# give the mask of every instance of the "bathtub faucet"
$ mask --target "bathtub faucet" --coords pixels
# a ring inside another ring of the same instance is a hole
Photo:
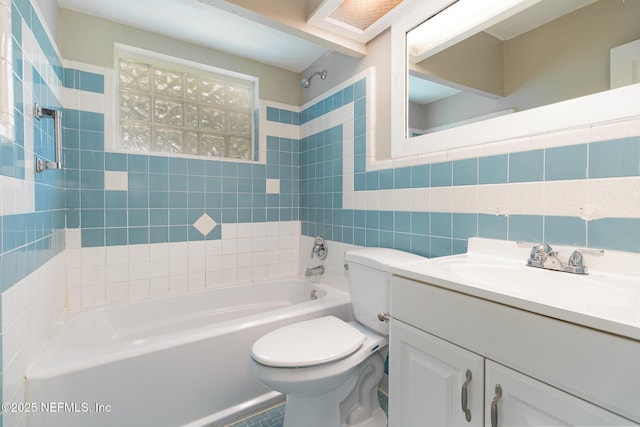
[[[315,255],[321,260],[326,259],[328,252],[328,248],[326,240],[321,236],[316,236],[313,244],[311,254],[312,259]]]
[[[305,277],[315,276],[322,275],[324,272],[324,268],[323,264],[315,267],[307,267],[305,271]]]

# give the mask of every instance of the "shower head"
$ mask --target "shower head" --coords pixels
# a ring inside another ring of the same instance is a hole
[[[300,83],[303,88],[309,88],[311,84],[311,80],[314,76],[319,75],[322,80],[325,80],[327,76],[327,72],[328,71],[324,70],[320,72],[316,72],[302,79]]]

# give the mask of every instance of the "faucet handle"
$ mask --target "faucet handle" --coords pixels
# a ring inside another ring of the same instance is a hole
[[[575,249],[571,254],[568,261],[568,265],[575,267],[579,267],[583,266],[583,254],[593,255],[598,256],[604,256],[604,250],[600,249]]]
[[[326,240],[321,236],[316,236],[312,247],[311,254],[312,259],[316,254],[320,260],[326,259],[328,251],[328,246]]]
[[[531,242],[517,241],[517,245],[521,247],[530,247],[532,248],[530,256],[530,259],[543,261],[550,255],[554,253],[554,252],[550,245],[546,242],[536,243]]]

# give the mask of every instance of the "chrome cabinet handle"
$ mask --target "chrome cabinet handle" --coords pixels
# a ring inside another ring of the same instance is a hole
[[[502,389],[500,384],[495,385],[495,396],[491,404],[491,427],[498,427],[498,403],[502,396]]]
[[[472,379],[472,374],[471,370],[467,369],[466,372],[466,380],[462,386],[461,395],[461,401],[462,411],[464,412],[466,420],[469,422],[471,421],[471,412],[468,408],[468,387]]]

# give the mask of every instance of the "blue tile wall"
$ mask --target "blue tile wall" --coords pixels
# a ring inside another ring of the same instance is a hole
[[[416,212],[396,211],[392,207],[379,211],[347,210],[342,207],[343,139],[354,139],[354,190],[364,191],[628,176],[640,176],[640,137],[414,166],[372,171],[366,170],[366,81],[363,79],[336,92],[299,112],[271,107],[266,110],[266,120],[293,125],[302,125],[346,105],[354,109],[354,135],[345,135],[341,125],[298,140],[267,135],[266,164],[256,164],[104,152],[104,115],[65,108],[63,129],[65,170],[63,174],[47,173],[36,176],[36,213],[22,215],[23,222],[51,224],[52,230],[65,227],[81,229],[83,246],[115,245],[214,239],[221,239],[220,226],[204,237],[191,226],[205,212],[219,223],[301,220],[303,235],[322,234],[329,239],[366,246],[389,246],[429,256],[445,255],[466,250],[466,239],[472,236],[533,240],[640,251],[639,219],[606,218],[598,221],[587,222],[578,218],[528,215],[499,216],[469,213]],[[104,76],[71,68],[63,68],[28,1],[13,1],[13,22],[28,22],[63,87],[104,94]],[[16,141],[0,141],[0,173],[23,179],[24,141],[24,105],[16,101]],[[35,152],[48,158],[52,157],[52,124],[47,121],[35,123]],[[13,24],[15,93],[22,93],[22,25]],[[61,107],[38,73],[34,70],[34,98],[44,105]],[[127,172],[129,191],[105,190],[104,171]],[[266,179],[279,179],[280,193],[266,194]],[[0,228],[10,236],[16,221],[9,217]],[[6,251],[15,252],[12,237],[8,237]],[[20,276],[16,270],[5,282],[11,283]],[[34,249],[34,241],[26,240],[23,246]],[[64,187],[64,197],[57,196]]]
[[[557,216],[546,216],[544,219],[544,230],[548,236],[547,241],[550,243],[579,246],[583,247],[586,246],[587,226],[587,222],[581,218]]]
[[[436,163],[431,165],[431,187],[443,187],[452,185],[452,162],[444,162],[440,163]]]
[[[97,93],[104,94],[104,75],[87,72],[70,68],[65,68],[63,71],[63,83],[64,87]]]
[[[300,112],[268,107],[266,120],[299,126],[346,105],[354,109],[354,135],[345,135],[343,126],[337,126],[299,140],[267,135],[266,164],[255,164],[105,152],[103,114],[67,109],[63,110],[64,172],[49,171],[35,176],[35,212],[0,216],[0,286],[4,292],[64,249],[64,227],[80,229],[82,246],[97,246],[221,239],[221,226],[202,237],[191,225],[205,212],[219,223],[301,220],[303,235],[321,234],[330,239],[355,245],[392,247],[427,256],[442,256],[465,251],[468,237],[479,236],[528,240],[640,252],[640,218],[605,218],[591,222],[572,217],[525,215],[501,216],[467,213],[397,211],[391,207],[381,210],[356,210],[342,208],[343,139],[354,138],[354,191],[436,187],[533,181],[640,176],[640,137],[423,165],[374,171],[366,170],[366,83],[363,79],[336,92]],[[33,82],[24,81],[24,67],[32,67],[22,53],[23,23],[34,35],[61,87],[100,94],[104,93],[104,75],[64,67],[29,0],[11,0],[15,133],[14,140],[0,139],[0,175],[24,180],[25,147],[25,111],[33,106],[22,104],[26,86],[32,89],[34,101],[54,109],[63,107],[36,69],[32,68]],[[49,119],[34,122],[34,154],[53,159],[53,123]],[[127,172],[129,191],[105,190],[104,171]],[[279,194],[266,194],[266,179],[280,180]]]
[[[504,154],[505,155],[499,155],[484,157],[478,159],[479,175],[478,174],[479,184],[498,184],[507,182],[509,162],[508,161],[508,155]]]
[[[58,171],[49,171],[35,176],[35,211],[0,216],[0,291],[3,292],[39,268],[65,248],[65,215],[66,203],[64,189],[65,181],[62,173]],[[54,76],[62,85],[63,69],[61,60],[57,55],[53,43],[48,37],[43,25],[30,2],[26,0],[11,0],[12,48],[12,69],[14,100],[14,140],[0,139],[0,175],[18,179],[25,179],[25,162],[31,162],[35,159],[25,158],[25,109],[34,107],[23,103],[25,88],[29,88],[33,95],[33,101],[49,108],[60,109],[61,104],[34,66],[26,61],[23,52],[23,23],[32,32],[47,61],[43,66],[52,68]],[[33,127],[35,155],[51,161],[54,157],[54,140],[53,121],[48,119],[34,121]],[[33,81],[25,81],[25,67],[32,67]],[[0,427],[3,423],[3,417],[0,413]],[[2,337],[0,337],[0,350],[2,347]],[[3,388],[0,381],[0,395]],[[2,360],[0,351],[0,365]]]
[[[467,159],[454,161],[452,165],[453,169],[453,185],[476,185],[478,182],[478,159],[473,158],[471,159]]]
[[[552,243],[640,252],[640,218],[607,218],[591,222],[575,217],[528,215],[505,216],[469,213],[417,212],[396,211],[391,207],[382,211],[340,209],[342,195],[328,183],[337,178],[340,171],[327,166],[327,159],[331,159],[333,151],[342,149],[341,141],[332,139],[330,144],[325,141],[329,132],[342,132],[342,128],[334,128],[312,135],[301,141],[300,215],[303,234],[309,236],[320,234],[330,239],[357,245],[391,247],[431,257],[466,252],[468,237],[477,236],[491,238],[517,240],[548,241]],[[305,109],[301,114],[301,124],[330,112],[335,105],[342,106],[353,101],[354,115],[354,191],[459,186],[629,176],[640,176],[640,137],[529,151],[408,167],[371,171],[366,171],[366,140],[363,135],[366,124],[363,112],[366,99],[364,79],[351,87],[344,89]]]
[[[299,220],[299,141],[281,137],[267,137],[267,164],[245,163],[221,160],[173,158],[140,154],[108,153],[104,151],[104,117],[100,114],[66,109],[63,116],[64,150],[66,163],[65,178],[67,207],[66,224],[68,228],[81,228],[82,246],[102,246],[221,239],[221,228],[217,227],[204,237],[191,225],[206,212],[217,224],[254,222]],[[104,171],[127,172],[128,191],[110,191],[105,189]],[[283,110],[269,109],[268,117],[289,122],[297,119],[295,114],[284,114]],[[266,194],[266,178],[280,180],[279,194]],[[75,73],[68,73],[68,80],[74,79]]]
[[[535,150],[531,151],[513,153],[509,154],[509,182],[521,182],[542,181],[544,176],[544,150]]]
[[[638,176],[640,173],[640,137],[632,137],[610,141],[605,141],[589,144],[589,178],[601,178],[631,176]]]
[[[41,266],[58,253],[64,249],[65,212],[66,204],[64,190],[65,181],[61,172],[55,170],[35,175],[35,211],[1,216],[0,221],[0,285],[3,292]],[[24,163],[35,159],[25,159],[24,143],[25,127],[24,116],[25,108],[33,108],[23,104],[24,86],[32,88],[34,102],[55,109],[61,109],[61,104],[39,73],[31,64],[23,60],[22,45],[22,22],[32,31],[56,77],[61,78],[62,74],[61,60],[57,57],[52,42],[48,39],[41,22],[29,1],[12,1],[11,8],[13,59],[15,134],[13,141],[0,140],[0,174],[19,179],[25,179]],[[54,140],[53,121],[49,119],[34,120],[34,155],[50,160],[54,159]],[[24,70],[27,66],[32,67],[33,82],[24,81]]]
[[[549,181],[554,180],[583,179],[587,178],[587,166],[588,144],[580,144],[564,147],[550,148],[546,150],[545,157],[545,180]]]
[[[301,114],[293,111],[271,107],[267,107],[266,111],[267,117],[265,118],[269,121],[281,123],[285,124],[300,125],[300,120]]]
[[[588,224],[588,237],[587,242],[588,246],[606,249],[610,249],[637,252],[639,249],[640,223],[637,219],[631,218],[605,218],[592,221]]]
[[[508,224],[508,234],[510,239],[517,241],[539,242],[543,241],[543,217],[535,215],[513,215],[509,217]]]

